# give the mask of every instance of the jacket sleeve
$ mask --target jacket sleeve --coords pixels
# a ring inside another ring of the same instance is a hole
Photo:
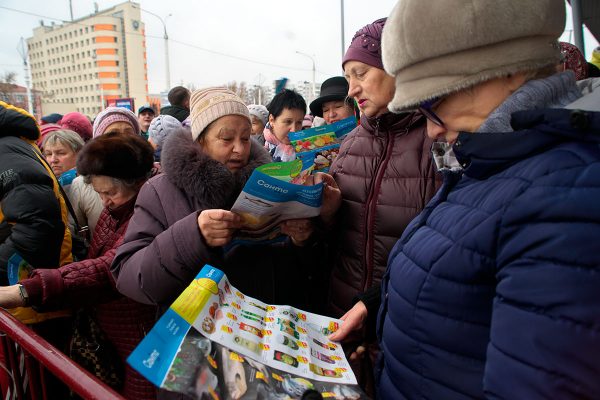
[[[496,297],[493,306],[490,342],[488,346],[484,380],[484,389],[488,397],[496,399],[514,398],[516,392],[520,398],[549,398],[572,399],[596,398],[600,392],[600,284],[600,253],[599,249],[600,221],[600,167],[575,176],[567,171],[562,177],[563,187],[556,184],[559,179],[541,179],[514,200],[504,213],[499,232]]]
[[[1,201],[1,209],[4,216],[4,221],[11,225],[10,233],[0,245],[0,285],[8,285],[7,268],[8,261],[16,252],[34,267],[48,267],[59,266],[61,247],[65,231],[65,224],[62,220],[60,206],[55,194],[50,186],[39,183],[23,183],[11,189]]]
[[[98,194],[93,189],[91,185],[84,182],[82,177],[77,177],[71,185],[71,190],[72,196],[71,200],[73,208],[80,226],[88,226],[89,232],[93,233],[98,220],[103,208],[102,202]]]
[[[134,214],[130,220],[123,244],[119,249],[112,265],[112,272],[115,278],[119,292],[140,303],[156,305],[169,305],[188,285],[205,263],[213,263],[219,259],[220,251],[212,249],[207,245],[201,235],[197,222],[198,212],[194,212],[169,226],[159,197],[153,185],[145,184],[139,193]]]
[[[68,264],[57,269],[38,269],[33,271],[31,277],[20,282],[26,289],[30,297],[30,303],[44,311],[76,306],[94,305],[113,300],[119,296],[110,270],[110,266],[118,247],[122,240],[118,240],[114,246],[98,258],[84,260]]]

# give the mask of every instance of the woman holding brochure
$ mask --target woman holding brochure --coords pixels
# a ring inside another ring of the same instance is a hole
[[[141,190],[132,219],[123,244],[117,253],[112,269],[120,292],[142,303],[159,305],[162,309],[168,307],[186,287],[205,264],[210,264],[224,271],[232,283],[242,292],[268,303],[287,304],[309,311],[318,311],[324,302],[328,274],[319,259],[322,252],[320,242],[313,238],[311,224],[308,219],[284,221],[281,231],[291,238],[286,242],[275,245],[229,246],[234,234],[242,225],[242,218],[229,210],[255,167],[271,162],[268,152],[251,138],[251,124],[248,109],[241,99],[232,92],[223,88],[209,88],[193,92],[191,99],[192,135],[187,131],[174,132],[165,142],[162,155],[163,174],[152,179]],[[321,210],[326,216],[339,200],[340,194],[330,176],[322,174],[314,178],[317,182],[328,180]]]

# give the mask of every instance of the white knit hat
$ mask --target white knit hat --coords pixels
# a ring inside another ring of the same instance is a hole
[[[263,125],[266,125],[268,121],[269,112],[267,108],[263,105],[259,105],[253,104],[248,106],[248,109],[251,116],[253,116],[257,117],[261,121]]]
[[[148,129],[149,140],[152,139],[152,141],[159,149],[163,147],[162,146],[166,137],[174,131],[182,127],[182,123],[174,117],[169,115],[159,115],[152,120]]]
[[[190,112],[192,137],[195,141],[209,124],[224,116],[231,115],[240,115],[246,117],[251,124],[250,115],[247,107],[240,97],[230,90],[222,87],[214,87],[210,88],[202,89],[193,92],[190,99]]]
[[[476,1],[454,0],[400,0],[393,9],[384,27],[382,40],[384,69],[395,78],[396,86],[395,96],[388,107],[391,111],[398,112],[413,109],[424,101],[471,87],[487,80],[517,72],[531,70],[558,63],[560,52],[557,40],[564,30],[565,20],[565,0],[481,0]]]

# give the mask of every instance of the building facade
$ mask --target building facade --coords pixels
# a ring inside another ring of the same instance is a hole
[[[131,2],[126,2],[79,19],[60,25],[45,25],[42,21],[40,26],[34,29],[33,37],[27,39],[33,89],[42,92],[42,108],[44,114],[77,111],[92,117],[98,114],[106,105],[108,101],[120,98],[134,98],[136,108],[148,102],[148,88],[146,46],[144,25],[141,20],[139,4]]]
[[[29,100],[27,94],[27,88],[19,85],[14,84],[0,83],[0,101],[3,101],[7,103],[23,109],[29,111]],[[41,97],[41,92],[32,89],[31,94],[33,105],[32,109],[35,118],[40,120],[42,116]]]

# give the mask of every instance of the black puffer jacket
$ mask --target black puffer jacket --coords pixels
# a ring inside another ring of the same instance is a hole
[[[41,155],[35,143],[40,133],[34,118],[23,110],[0,101],[0,285],[8,285],[7,265],[10,258],[17,254],[33,267],[57,267],[72,261],[71,252],[71,237],[67,225],[67,209],[56,180],[50,169],[42,161]]]

